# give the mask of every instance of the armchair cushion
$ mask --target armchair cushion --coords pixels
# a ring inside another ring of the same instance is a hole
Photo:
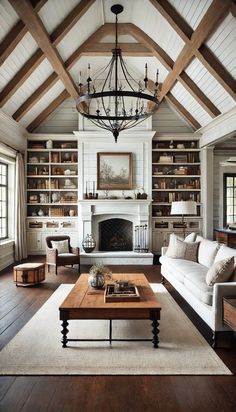
[[[69,253],[69,246],[67,238],[66,240],[54,241],[53,240],[51,241],[52,247],[58,250],[58,253],[59,255],[65,253]]]

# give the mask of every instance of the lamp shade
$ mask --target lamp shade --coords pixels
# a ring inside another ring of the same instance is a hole
[[[171,205],[171,210],[170,214],[173,215],[196,215],[197,213],[196,201],[173,201]]]

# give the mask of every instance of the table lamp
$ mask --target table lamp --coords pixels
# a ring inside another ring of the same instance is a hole
[[[197,206],[196,202],[191,200],[186,201],[180,200],[182,201],[173,201],[171,204],[171,209],[170,214],[173,215],[181,215],[182,217],[182,221],[184,236],[185,236],[186,221],[185,223],[184,220],[184,216],[187,215],[196,215],[197,213]]]

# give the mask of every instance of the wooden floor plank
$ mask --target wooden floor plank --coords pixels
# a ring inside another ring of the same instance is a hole
[[[46,411],[53,412],[95,412],[154,412],[236,412],[236,376],[23,376],[11,377],[0,377],[0,412],[42,412]],[[61,267],[57,276],[52,273],[46,275],[46,280],[39,287],[21,288],[16,288],[12,281],[12,267],[0,274],[0,282],[8,299],[6,299],[6,308],[2,305],[4,312],[3,321],[8,327],[0,336],[0,347],[6,345],[38,310],[61,283],[75,283],[78,278],[76,270]],[[174,289],[169,283],[165,285],[177,302],[208,341],[211,342],[211,331]],[[160,282],[160,266],[130,266],[110,266],[113,272],[117,273],[128,272],[144,272],[150,282]],[[226,348],[216,349],[217,353],[231,370],[236,374],[236,351],[234,346]],[[16,304],[20,299],[20,304],[13,306],[12,310],[7,314],[8,301],[12,299]],[[33,257],[37,261],[43,261],[44,257]],[[86,272],[89,267],[83,266],[81,272]]]

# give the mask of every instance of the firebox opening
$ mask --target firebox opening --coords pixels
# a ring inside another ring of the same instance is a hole
[[[123,219],[115,218],[111,218],[113,219],[108,219],[103,221],[99,223],[99,251],[133,251],[133,222]]]

